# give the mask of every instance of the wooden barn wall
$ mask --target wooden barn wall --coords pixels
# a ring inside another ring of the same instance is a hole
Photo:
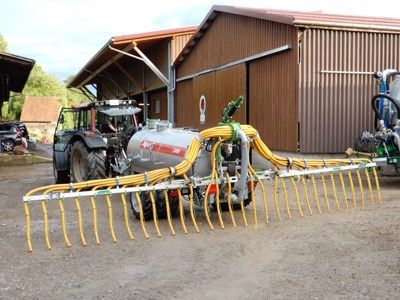
[[[175,90],[174,105],[174,118],[176,127],[185,127],[190,126],[191,121],[198,115],[194,113],[198,111],[198,103],[194,103],[192,100],[193,97],[192,92],[193,88],[192,87],[192,80],[188,80],[181,82],[177,83],[177,86]]]
[[[171,42],[171,57],[172,61],[176,61],[175,60],[192,36],[193,35],[191,32],[190,34],[180,35],[174,37]]]
[[[269,50],[289,44],[297,45],[297,29],[292,26],[268,21],[259,19],[225,13],[221,13],[213,22],[200,41],[179,67],[177,71],[177,78],[193,74],[200,71],[205,70],[219,66]]]
[[[300,53],[299,92],[300,149],[304,153],[342,153],[349,147],[353,147],[356,137],[364,130],[373,131],[373,115],[370,100],[379,90],[372,75],[356,74],[356,72],[369,72],[382,71],[386,69],[399,69],[400,40],[398,34],[318,29],[308,29],[304,31]],[[339,73],[327,72],[323,71],[334,71]]]
[[[154,92],[149,93],[148,99],[149,103],[149,118],[156,119],[164,120],[168,120],[167,110],[168,112],[167,103],[167,91],[166,89],[162,89]],[[159,113],[156,112],[156,101],[160,101],[160,109]]]
[[[181,127],[184,126],[194,127],[199,129],[203,129],[215,126],[222,120],[222,111],[230,101],[235,100],[241,95],[245,96],[246,87],[245,74],[246,69],[244,64],[240,64],[226,69],[212,72],[178,83],[177,90],[176,99],[179,99],[175,108],[176,114],[176,125]],[[199,103],[201,95],[206,98],[205,125],[200,124],[200,116]],[[234,116],[234,120],[238,122],[245,123],[246,109],[246,104],[243,105],[239,112]]]
[[[254,61],[249,63],[249,122],[252,126],[258,130],[261,138],[268,147],[272,150],[276,150],[293,152],[297,151],[298,132],[297,121],[296,89],[297,59],[295,49],[287,52],[277,54]]]

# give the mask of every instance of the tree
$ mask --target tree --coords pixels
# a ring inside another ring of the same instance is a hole
[[[8,52],[8,46],[7,42],[4,39],[3,35],[1,33],[0,36],[0,51],[4,52]]]
[[[89,101],[84,95],[83,95],[69,91],[64,83],[54,76],[51,76],[44,72],[39,65],[35,65],[32,70],[28,80],[21,95],[11,96],[9,102],[4,103],[2,112],[4,119],[16,120],[20,117],[26,96],[57,96],[61,97],[63,107],[71,106],[71,102],[76,104]]]
[[[14,120],[18,120],[20,116],[26,96],[56,96],[61,97],[63,107],[68,107],[73,103],[77,104],[89,101],[84,95],[70,91],[66,87],[68,82],[72,80],[73,76],[69,76],[66,82],[62,82],[54,76],[48,75],[37,63],[33,68],[22,92],[22,94],[11,94],[9,102],[5,102],[2,109],[2,115],[4,119]],[[8,45],[0,33],[0,51],[6,52]]]

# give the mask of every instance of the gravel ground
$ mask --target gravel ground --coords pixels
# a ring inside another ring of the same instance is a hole
[[[145,238],[140,228],[140,224],[130,216],[130,225],[136,240],[129,240],[124,227],[123,216],[120,201],[112,198],[114,226],[118,242],[113,244],[108,227],[107,207],[98,200],[100,245],[96,245],[92,229],[91,207],[86,203],[82,204],[85,234],[88,245],[84,248],[80,243],[75,209],[72,203],[65,202],[68,235],[73,246],[69,249],[65,245],[60,224],[60,214],[56,203],[48,203],[50,240],[53,250],[47,250],[43,235],[43,216],[39,202],[30,204],[33,252],[28,253],[25,237],[25,216],[21,198],[33,188],[53,183],[51,163],[23,166],[0,167],[0,299],[229,299],[400,299],[400,179],[396,177],[384,177],[380,179],[382,191],[382,204],[371,206],[367,200],[365,207],[336,210],[332,202],[332,210],[329,214],[321,201],[322,213],[309,216],[303,205],[304,218],[300,217],[295,205],[291,206],[292,220],[288,218],[281,202],[282,221],[278,221],[269,201],[269,224],[266,225],[261,203],[257,203],[258,225],[253,225],[252,206],[246,208],[248,227],[244,227],[239,212],[235,215],[237,227],[233,228],[228,214],[224,214],[225,229],[220,228],[215,212],[211,212],[215,230],[211,231],[200,213],[197,219],[201,233],[196,233],[186,211],[187,236],[183,233],[178,219],[173,220],[176,236],[172,236],[165,220],[160,221],[161,238],[157,237],[152,222],[145,222],[151,239]],[[272,184],[267,182],[267,197],[271,197],[270,188]],[[257,201],[262,198],[258,187],[256,193]]]

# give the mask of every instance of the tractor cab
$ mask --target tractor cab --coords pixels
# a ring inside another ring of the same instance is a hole
[[[63,108],[60,114],[54,136],[53,153],[54,171],[56,182],[60,183],[69,181],[69,176],[75,182],[91,179],[97,179],[122,174],[128,169],[129,162],[126,157],[125,152],[126,148],[131,137],[136,133],[139,128],[136,115],[142,110],[136,106],[136,100],[106,100],[80,104],[75,107],[67,108]],[[96,166],[102,166],[96,174],[92,174],[91,167],[87,161],[92,161],[97,160]],[[87,160],[89,156],[94,158]]]

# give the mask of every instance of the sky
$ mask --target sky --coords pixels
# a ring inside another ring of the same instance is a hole
[[[305,11],[321,11],[326,13],[400,18],[399,12],[400,4],[397,0],[386,0],[381,3],[375,0],[257,0],[213,0],[149,0],[145,1],[125,0],[25,0],[0,0],[0,33],[8,44],[8,52],[33,59],[42,67],[45,72],[63,81],[69,76],[73,76],[114,36],[133,34],[197,25],[201,23],[211,9],[213,5],[222,5],[263,8]]]

